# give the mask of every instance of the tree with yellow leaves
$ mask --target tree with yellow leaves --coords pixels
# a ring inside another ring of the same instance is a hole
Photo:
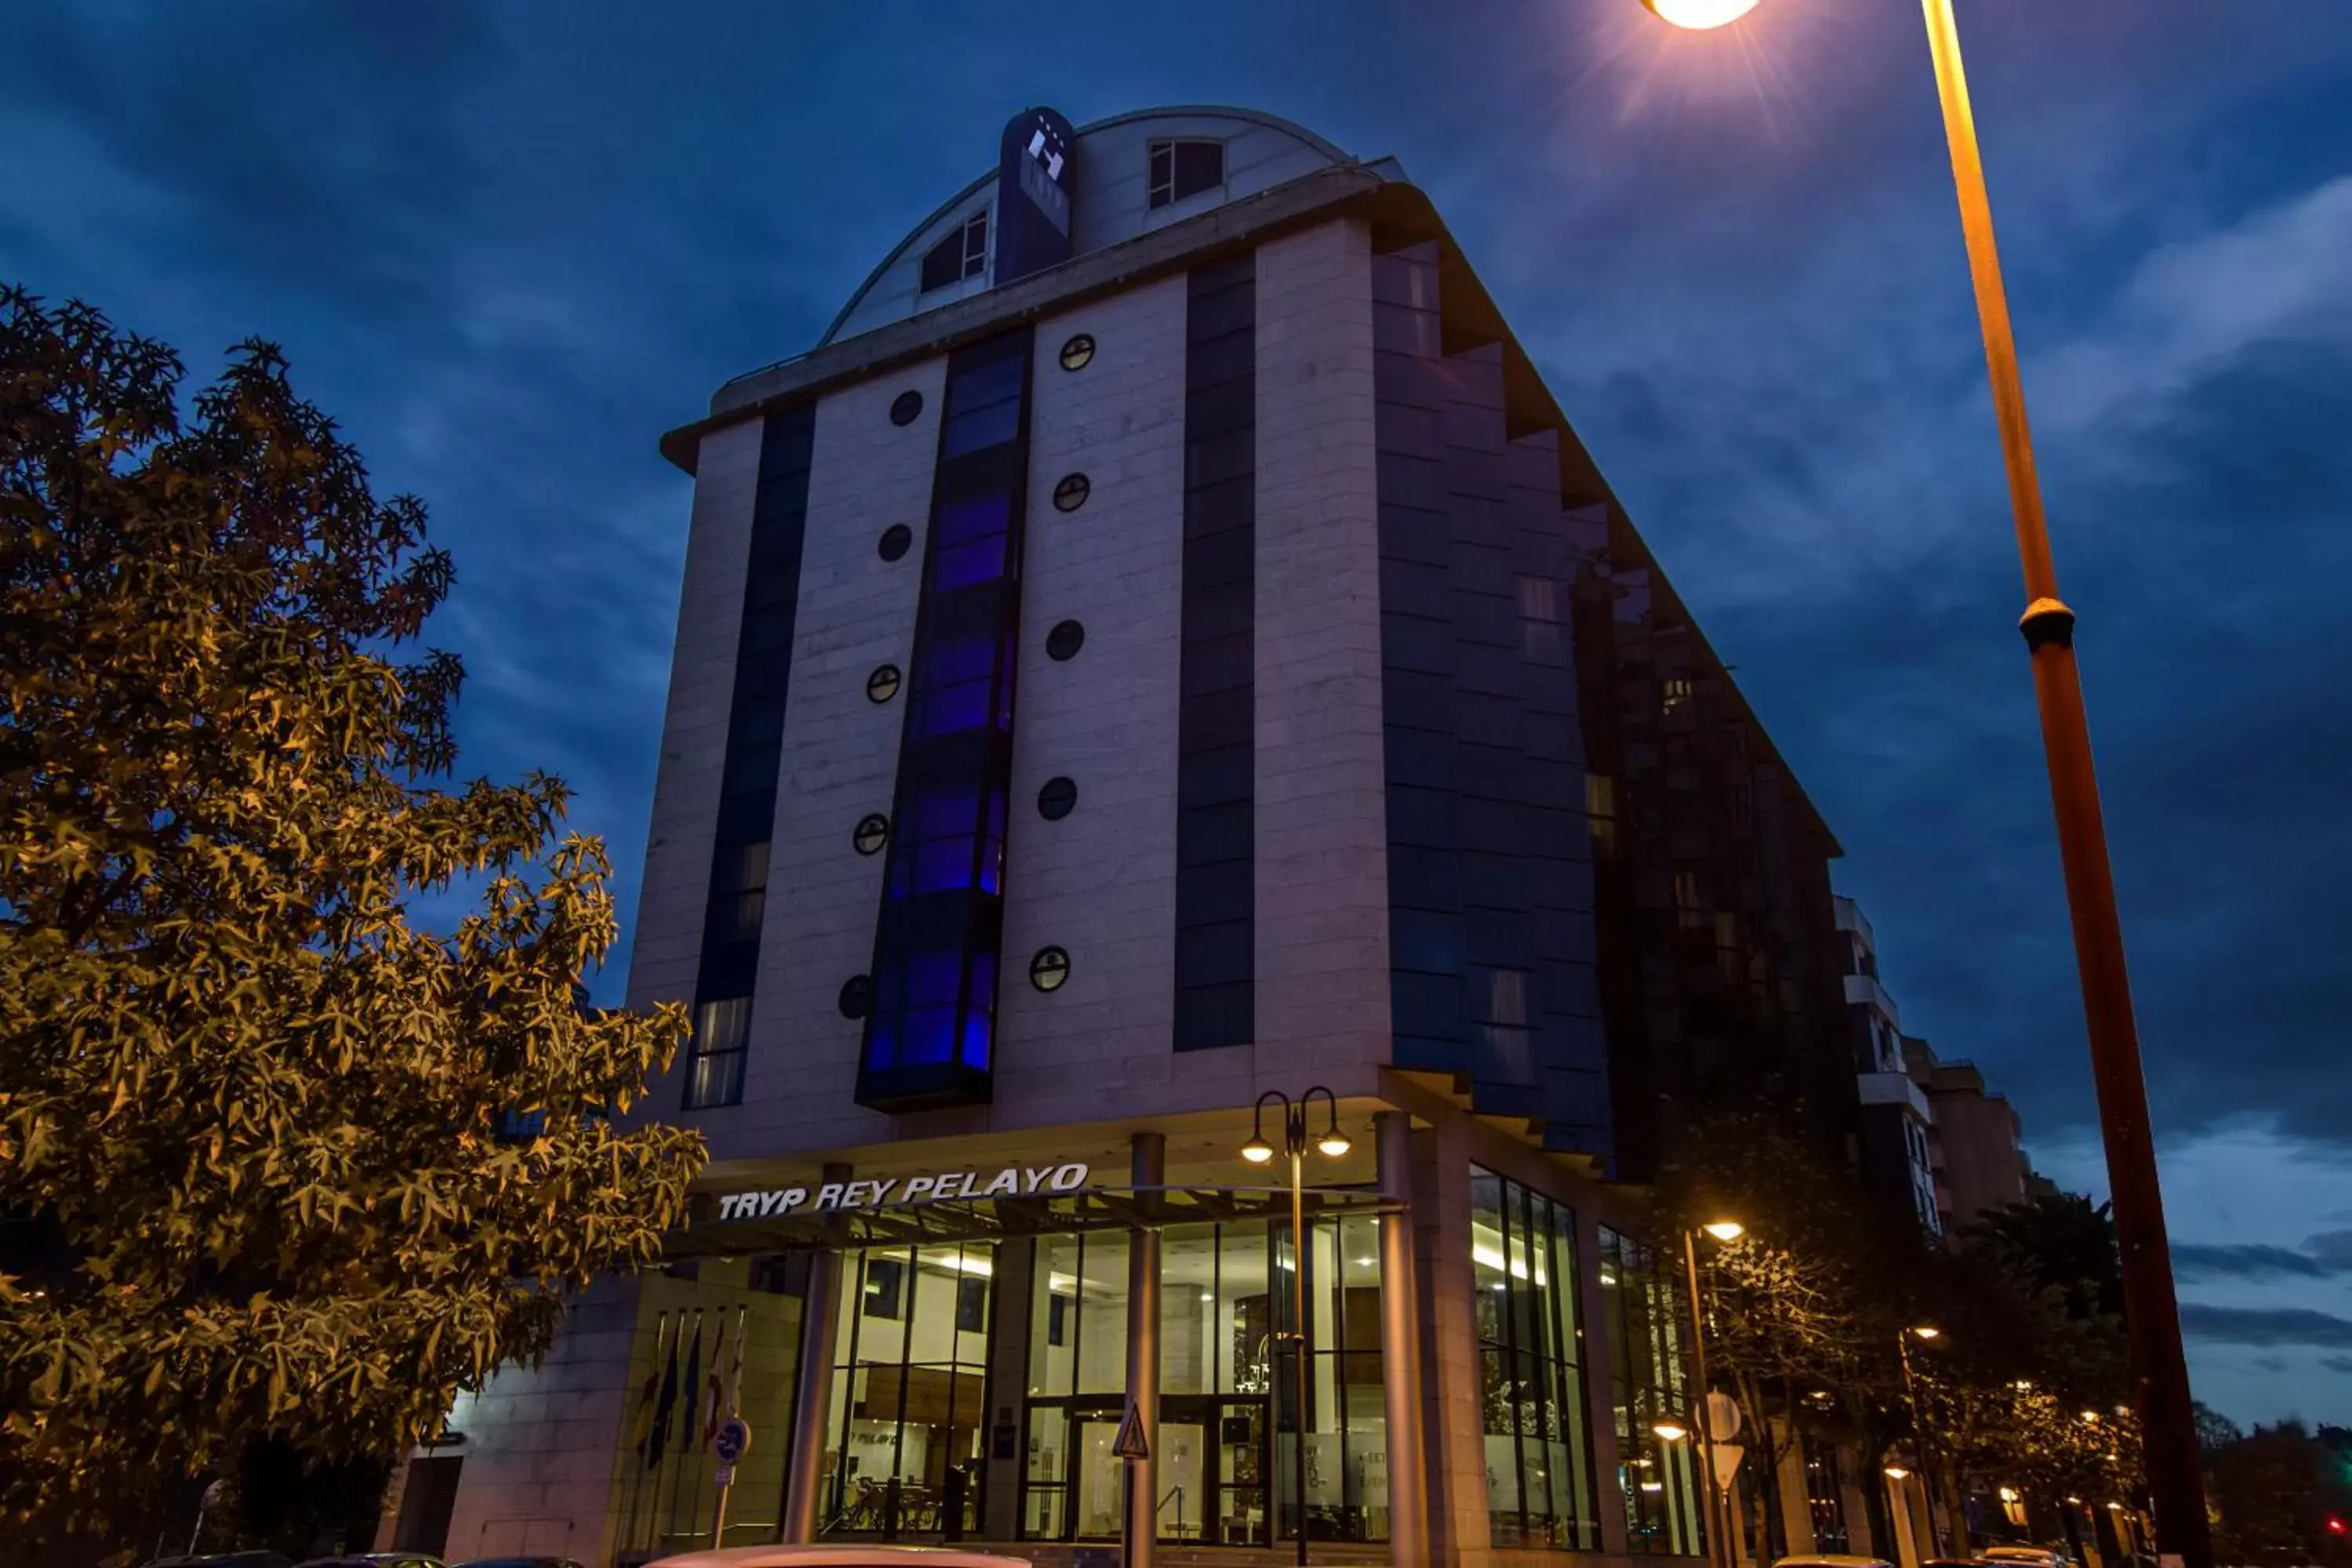
[[[456,762],[449,721],[462,670],[446,652],[410,652],[453,577],[414,499],[376,500],[360,458],[290,386],[278,352],[252,341],[182,410],[178,357],[77,302],[58,309],[0,289],[0,1520],[121,1518],[184,1477],[231,1472],[253,1445],[273,1441],[329,1459],[393,1457],[436,1431],[456,1393],[547,1345],[568,1287],[655,1258],[703,1158],[698,1135],[615,1122],[688,1032],[676,1006],[643,1015],[586,1008],[582,983],[618,931],[601,844],[560,832],[568,794],[554,778],[437,788]],[[446,932],[411,923],[411,900],[457,885],[478,890],[478,906]]]

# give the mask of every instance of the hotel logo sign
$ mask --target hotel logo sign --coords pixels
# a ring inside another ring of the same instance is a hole
[[[982,1179],[981,1170],[970,1169],[905,1178],[880,1178],[820,1184],[814,1189],[802,1185],[727,1194],[719,1198],[716,1218],[722,1221],[761,1218],[797,1213],[859,1210],[947,1199],[1044,1195],[1067,1193],[1086,1186],[1091,1169],[1083,1162],[1035,1166],[1010,1165]]]

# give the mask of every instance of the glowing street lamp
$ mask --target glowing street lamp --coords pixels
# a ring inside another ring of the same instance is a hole
[[[1706,1223],[1699,1227],[1717,1240],[1727,1244],[1737,1240],[1745,1234],[1745,1226],[1738,1221],[1726,1218]]]
[[[1669,1419],[1654,1424],[1652,1431],[1664,1442],[1673,1443],[1683,1441],[1688,1435],[1688,1429],[1678,1422]]]
[[[1677,26],[1692,30],[1709,30],[1725,26],[1746,15],[1755,7],[1759,0],[1642,0],[1645,6],[1664,20]]]
[[[2120,1250],[2126,1310],[2160,1555],[2179,1558],[2184,1568],[2212,1568],[2212,1550],[2146,1088],[2113,877],[2074,644],[2076,616],[2059,591],[1952,0],[1921,0],[2006,469],[2027,602],[2019,626],[2031,655]],[[1642,0],[1650,12],[1680,27],[1720,27],[1752,10],[1756,0]]]

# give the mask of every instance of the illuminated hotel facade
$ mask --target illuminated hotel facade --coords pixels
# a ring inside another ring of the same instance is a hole
[[[1392,162],[1365,163],[1268,115],[1177,108],[1076,127],[1043,110],[1007,125],[997,168],[942,205],[883,260],[811,351],[730,382],[662,450],[696,480],[681,608],[628,1002],[688,1004],[696,1037],[647,1110],[703,1132],[712,1159],[665,1268],[585,1291],[543,1364],[502,1372],[404,1469],[384,1533],[452,1556],[536,1551],[617,1565],[715,1538],[714,1405],[752,1433],[727,1493],[725,1543],[837,1538],[981,1542],[1056,1561],[1134,1529],[1138,1552],[1290,1555],[1301,1530],[1317,1561],[1481,1564],[1552,1554],[1701,1556],[1706,1503],[1690,1426],[1680,1237],[1649,1232],[1641,1190],[1708,1096],[1818,1097],[1824,1138],[1851,1098],[1825,865],[1836,847],[1669,589],[1427,201]],[[1263,1097],[1313,1089],[1298,1245],[1285,1159],[1244,1159]],[[1114,1453],[1129,1411],[1150,1458]]]

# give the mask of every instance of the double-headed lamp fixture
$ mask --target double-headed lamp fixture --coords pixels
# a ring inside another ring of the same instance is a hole
[[[1272,1163],[1278,1151],[1263,1135],[1263,1112],[1269,1101],[1279,1101],[1286,1148],[1292,1153],[1302,1153],[1308,1139],[1306,1125],[1307,1105],[1319,1093],[1327,1102],[1328,1119],[1326,1130],[1313,1141],[1315,1147],[1326,1157],[1337,1159],[1348,1154],[1354,1145],[1338,1123],[1336,1098],[1329,1089],[1318,1086],[1305,1092],[1295,1105],[1280,1090],[1270,1090],[1260,1097],[1255,1109],[1252,1136],[1238,1150],[1244,1159],[1255,1165]]]

